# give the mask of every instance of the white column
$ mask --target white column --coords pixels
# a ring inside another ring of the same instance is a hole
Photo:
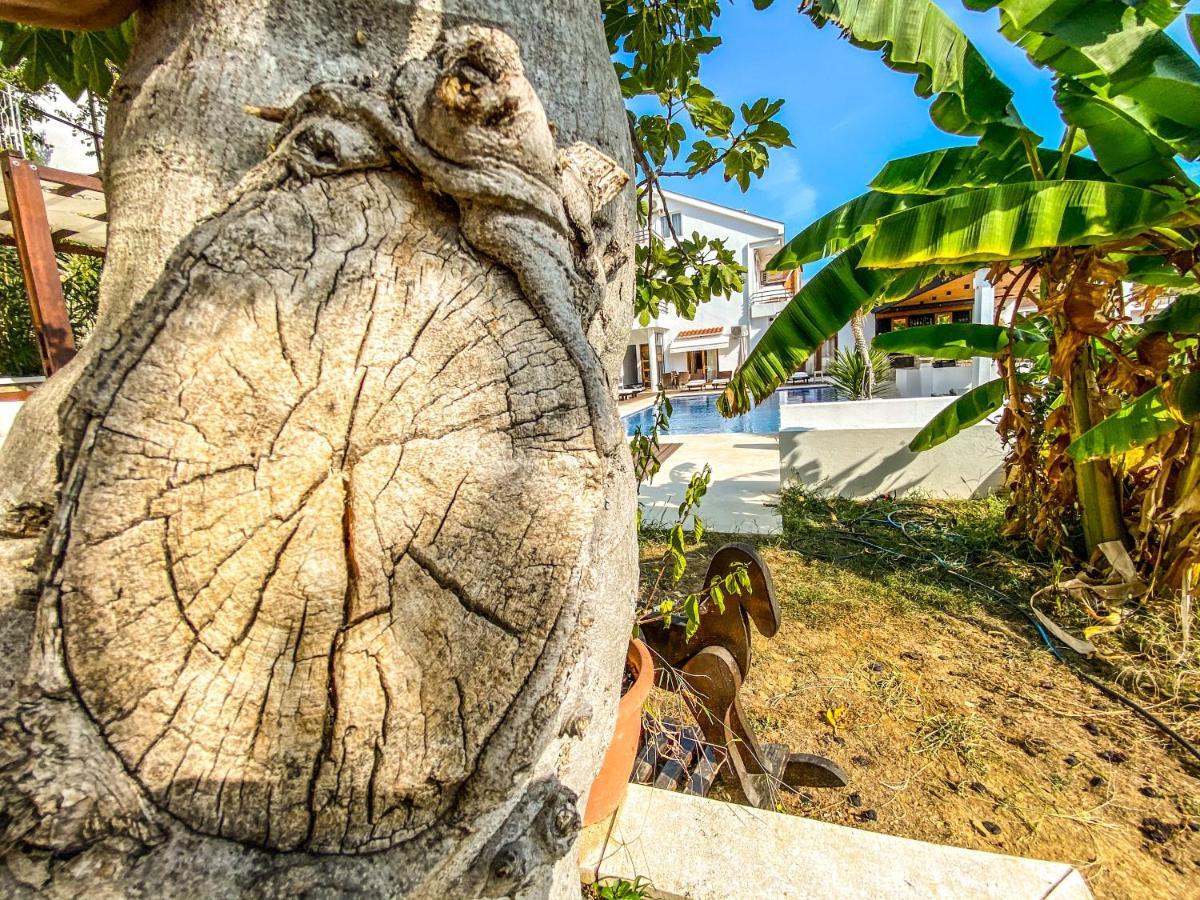
[[[973,322],[977,324],[993,324],[995,313],[995,292],[993,286],[985,278],[987,269],[976,270],[973,281],[974,295]],[[976,387],[996,377],[995,363],[991,359],[975,357],[972,361],[971,387]]]
[[[656,340],[658,336],[653,330],[648,330],[648,346],[650,365],[650,388],[652,392],[657,393],[659,386],[659,378]]]

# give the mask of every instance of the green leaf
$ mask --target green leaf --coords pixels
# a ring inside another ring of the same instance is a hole
[[[860,243],[846,250],[806,282],[766,331],[733,376],[729,385],[718,400],[718,409],[726,418],[745,412],[768,396],[793,373],[800,368],[817,347],[841,328],[857,310],[869,304],[893,273],[859,268],[863,248]]]
[[[73,100],[77,100],[86,88],[103,97],[110,92],[114,79],[114,73],[109,64],[118,70],[126,63],[134,31],[133,19],[120,26],[102,31],[70,32],[59,30],[0,23],[0,64],[15,67],[23,63],[20,73],[21,84],[28,90],[36,92],[52,82]]]
[[[7,66],[17,66],[23,62],[19,77],[21,83],[27,90],[36,92],[50,83],[57,84],[69,98],[75,99],[79,96],[80,88],[74,78],[69,33],[60,30],[10,25],[5,29],[0,47],[0,63]]]
[[[717,608],[719,612],[723,613],[725,608],[725,595],[720,583],[720,577],[715,577],[709,589],[709,597]]]
[[[935,262],[941,263],[1024,259],[1061,246],[1082,246],[1131,237],[1157,225],[1164,225],[1184,204],[1138,187],[1093,181],[1052,181],[1013,184],[975,190],[945,197],[882,219],[868,243],[861,264],[868,267],[903,267]]]
[[[878,220],[887,215],[929,202],[925,197],[908,197],[871,191],[838,207],[817,219],[794,236],[767,264],[768,271],[785,271],[827,257],[863,240],[874,232]]]
[[[876,305],[889,303],[905,299],[920,290],[925,288],[934,280],[943,277],[951,278],[974,273],[979,267],[973,263],[950,266],[938,264],[895,270],[890,279],[873,301]]]
[[[1173,181],[1183,185],[1192,185],[1175,160],[1175,151],[1163,141],[1157,138],[1110,101],[1099,97],[1070,81],[1063,81],[1056,86],[1055,99],[1067,122],[1083,131],[1101,168],[1112,178],[1120,182],[1137,185],[1148,185]]]
[[[1182,289],[1195,289],[1200,286],[1195,278],[1182,275],[1177,268],[1161,256],[1112,254],[1112,258],[1125,260],[1127,267],[1124,280],[1137,284]]]
[[[1200,14],[1190,14],[1186,16],[1186,22],[1189,35],[1194,47],[1200,53]]]
[[[907,328],[877,335],[873,342],[875,347],[893,353],[906,353],[943,359],[959,360],[980,357],[994,358],[1010,345],[1009,329],[996,325],[965,323],[948,323]],[[1017,331],[1012,353],[1016,358],[1029,359],[1047,353],[1048,343],[1041,335],[1029,331]]]
[[[685,633],[685,639],[690,641],[698,629],[700,622],[700,597],[696,594],[690,594],[685,599],[684,604],[684,608],[686,616]]]
[[[1163,385],[1155,387],[1123,407],[1077,438],[1068,448],[1071,456],[1079,461],[1103,457],[1117,456],[1135,447],[1145,445],[1187,423],[1200,419],[1200,373],[1188,373],[1174,378]]]
[[[979,146],[946,148],[889,161],[869,185],[873,190],[889,193],[936,195],[1018,181],[1034,181],[1026,152],[1022,146],[1016,145],[1008,151],[998,154],[989,147]],[[1094,161],[1074,154],[1069,159],[1066,178],[1103,180],[1103,171]],[[1043,171],[1052,171],[1059,164],[1060,155],[1054,151],[1039,148],[1038,155]]]
[[[800,7],[819,26],[831,21],[841,28],[855,46],[882,50],[885,63],[894,70],[917,75],[915,91],[921,97],[937,96],[929,112],[935,124],[947,132],[963,135],[984,135],[992,146],[1007,147],[1016,141],[1023,126],[1011,104],[1012,92],[998,78],[958,26],[931,0],[802,0]]]
[[[1190,159],[1200,154],[1200,65],[1162,29],[1177,17],[1181,4],[1156,0],[1129,3],[1124,0],[1087,0],[1086,4],[1069,0],[1001,0],[971,5],[1000,6],[1003,34],[1027,52],[1033,63],[1050,68],[1062,76],[1077,78],[1100,97],[1107,98],[1134,120]]]
[[[979,422],[999,409],[1004,402],[1005,390],[1004,380],[998,378],[972,389],[939,412],[910,442],[909,449],[914,452],[920,452],[939,445],[965,429]]]
[[[1196,334],[1200,332],[1200,293],[1179,296],[1175,301],[1158,315],[1144,323],[1141,329],[1142,336],[1157,333]]]

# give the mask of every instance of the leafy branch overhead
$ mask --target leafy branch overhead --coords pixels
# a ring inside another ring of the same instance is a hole
[[[721,0],[603,0],[602,15],[622,94],[630,104],[629,125],[638,171],[639,220],[643,237],[636,249],[638,280],[635,311],[644,324],[667,308],[690,320],[699,303],[741,291],[745,270],[722,240],[680,234],[663,212],[670,207],[662,183],[671,179],[690,179],[715,171],[744,191],[767,170],[771,152],[792,145],[788,130],[778,119],[784,101],[762,97],[735,110],[700,81],[701,60],[722,44],[715,30],[721,11]],[[769,0],[754,0],[757,10],[770,6]]]
[[[56,85],[70,100],[78,100],[85,90],[106,98],[117,75],[127,59],[134,34],[134,19],[130,18],[120,25],[106,30],[73,32],[0,22],[0,64],[19,69],[21,86],[30,91],[38,91],[50,84]]]
[[[734,377],[718,406],[729,416],[768,396],[825,341],[866,309],[904,298],[940,276],[959,276],[985,266],[998,295],[992,323],[923,326],[878,336],[878,349],[951,359],[994,359],[999,376],[953,402],[913,440],[913,450],[928,449],[995,412],[1007,447],[1012,529],[1042,543],[1060,545],[1070,539],[1063,524],[1078,521],[1085,553],[1110,540],[1125,543],[1146,575],[1177,586],[1188,570],[1200,577],[1200,508],[1189,499],[1200,487],[1200,431],[1195,396],[1200,367],[1194,298],[1200,295],[1200,191],[1181,162],[1200,158],[1200,64],[1165,31],[1186,5],[1178,2],[1093,0],[1085,4],[1037,0],[964,0],[970,10],[999,10],[1000,32],[1053,78],[1053,99],[1061,119],[1061,138],[1049,144],[1022,122],[1011,92],[951,18],[931,0],[803,0],[799,10],[819,27],[832,26],[856,46],[879,51],[886,66],[915,78],[915,92],[931,100],[930,116],[939,129],[977,140],[888,162],[871,182],[869,190],[799,230],[769,265],[782,269],[833,257],[774,321]],[[1193,40],[1200,25],[1187,21]]]

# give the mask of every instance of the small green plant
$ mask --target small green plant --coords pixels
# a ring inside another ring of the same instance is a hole
[[[659,435],[668,433],[672,406],[664,387],[656,397],[653,409],[653,420],[649,433],[644,433],[639,425],[630,438],[630,447],[639,493],[643,481],[652,480],[662,466],[658,454],[660,447]],[[641,507],[639,503],[639,528],[640,524]]]
[[[862,400],[886,393],[894,371],[887,352],[873,348],[869,352],[869,364],[856,348],[846,348],[838,351],[833,361],[826,366],[825,375],[833,384],[841,399]]]
[[[711,469],[706,465],[701,471],[693,475],[678,507],[675,521],[663,534],[667,546],[659,563],[657,573],[639,598],[636,621],[638,625],[658,620],[669,623],[681,615],[688,640],[698,630],[701,613],[711,605],[722,611],[727,594],[739,594],[750,588],[749,576],[744,566],[735,567],[728,575],[714,577],[700,591],[684,594],[672,589],[683,579],[687,566],[686,555],[689,529],[692,543],[700,543],[704,534],[704,523],[696,513],[696,509],[707,490],[711,477]]]
[[[649,895],[647,891],[649,882],[640,876],[632,882],[621,879],[612,880],[604,884],[597,884],[596,889],[597,897],[601,900],[645,900]]]
[[[672,590],[682,579],[687,569],[687,548],[689,536],[694,545],[703,539],[706,527],[696,511],[711,482],[711,468],[706,465],[692,476],[677,509],[675,520],[669,527],[658,523],[646,523],[640,501],[637,513],[637,528],[640,536],[664,541],[666,546],[655,577],[638,599],[636,626],[658,620],[669,623],[681,615],[687,638],[691,638],[698,628],[702,611],[711,606],[723,612],[725,597],[730,594],[738,594],[750,589],[749,575],[743,565],[723,576],[715,576],[699,591],[685,594]],[[653,421],[649,433],[636,429],[629,441],[639,488],[643,482],[654,477],[661,465],[658,456],[660,434],[668,432],[672,407],[665,391],[661,391],[655,401]]]

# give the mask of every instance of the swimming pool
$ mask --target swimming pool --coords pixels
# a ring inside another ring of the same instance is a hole
[[[729,419],[723,418],[716,409],[717,394],[691,396],[683,395],[671,398],[673,410],[670,425],[670,435],[730,433],[777,433],[780,428],[780,405],[834,401],[836,397],[836,390],[827,384],[778,390],[748,413]],[[640,427],[644,434],[650,430],[653,420],[653,406],[622,417],[627,435]]]

